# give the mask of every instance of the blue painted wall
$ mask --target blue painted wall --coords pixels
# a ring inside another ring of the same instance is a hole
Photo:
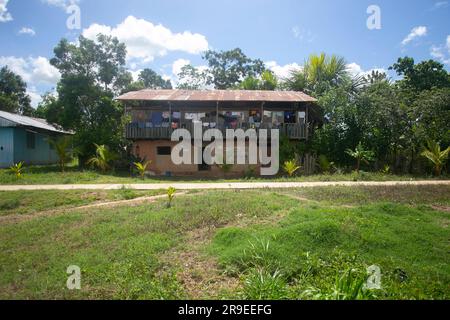
[[[0,127],[0,168],[3,168],[11,166],[11,165],[14,161],[14,143],[13,145],[14,137],[14,128],[4,128]]]
[[[0,140],[4,145],[4,151],[0,151],[0,167],[8,167],[14,164],[22,161],[29,165],[44,165],[57,163],[58,159],[56,152],[51,147],[48,141],[49,136],[41,133],[33,133],[34,137],[34,148],[29,148],[27,145],[27,130],[23,128],[18,127],[16,128],[0,128]]]

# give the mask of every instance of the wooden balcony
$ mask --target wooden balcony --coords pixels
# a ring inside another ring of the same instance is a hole
[[[127,125],[126,130],[126,138],[132,140],[171,140],[173,129],[161,126],[157,127],[142,127],[135,123]],[[262,129],[269,129],[268,133],[270,136],[270,129],[280,129],[280,136],[284,135],[293,140],[304,140],[308,139],[308,125],[304,124],[283,124],[278,126],[274,126],[265,124],[260,125],[259,128],[255,126],[250,126],[250,124],[243,124],[236,128],[232,129],[241,129],[246,130],[252,128],[257,130]],[[194,132],[193,123],[182,124],[180,129],[188,129],[193,137]],[[226,130],[231,128],[219,127],[214,129],[219,129],[225,138],[226,134]],[[203,129],[204,132],[212,127],[204,126]]]

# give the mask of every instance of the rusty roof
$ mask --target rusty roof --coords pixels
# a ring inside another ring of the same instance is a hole
[[[117,100],[128,101],[170,101],[174,102],[181,101],[189,101],[198,102],[203,101],[208,102],[235,102],[239,101],[246,102],[316,102],[317,100],[302,92],[290,91],[259,91],[237,90],[161,90],[143,89],[145,90],[136,91],[127,93],[117,98]]]

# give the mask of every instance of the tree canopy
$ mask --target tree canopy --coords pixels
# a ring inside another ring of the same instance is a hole
[[[31,100],[27,92],[27,86],[21,77],[13,72],[6,66],[0,69],[0,110],[13,113],[17,113],[25,115],[33,115],[33,110],[31,106]]]
[[[250,59],[243,53],[241,49],[237,48],[232,50],[219,52],[210,50],[203,55],[203,59],[207,62],[209,73],[207,80],[207,85],[213,85],[215,89],[229,89],[237,86],[241,81],[247,77],[257,77],[265,71],[265,67],[263,61],[259,59]]]

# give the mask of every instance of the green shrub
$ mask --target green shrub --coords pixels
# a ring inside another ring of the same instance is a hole
[[[280,273],[276,270],[274,273],[270,273],[262,269],[253,269],[249,275],[245,278],[243,291],[244,299],[251,300],[278,300],[287,298],[287,286]]]
[[[24,170],[24,162],[20,162],[10,167],[10,172],[16,176],[16,178],[21,178]]]

